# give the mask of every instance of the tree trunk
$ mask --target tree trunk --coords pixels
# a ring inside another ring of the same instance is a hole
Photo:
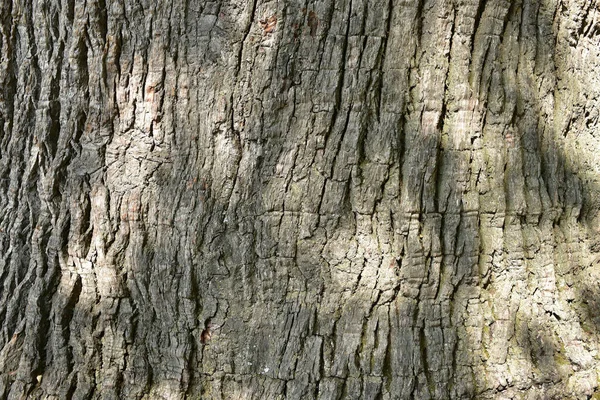
[[[555,399],[600,397],[600,167],[600,6],[596,0],[338,0],[308,1],[216,0],[212,1],[0,0],[0,394],[1,398],[150,399],[433,399],[500,398]]]

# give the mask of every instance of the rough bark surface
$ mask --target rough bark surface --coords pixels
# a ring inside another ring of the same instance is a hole
[[[595,0],[280,0],[153,1],[149,0],[0,0],[0,394],[2,398],[334,399],[599,398],[600,351],[600,4]]]

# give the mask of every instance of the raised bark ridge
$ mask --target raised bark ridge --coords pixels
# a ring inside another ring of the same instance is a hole
[[[210,1],[0,0],[0,395],[4,398],[167,398],[246,399],[598,398],[600,326],[599,214],[600,10],[596,0],[473,0],[469,1],[327,0],[316,2]]]

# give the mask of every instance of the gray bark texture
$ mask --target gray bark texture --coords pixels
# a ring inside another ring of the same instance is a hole
[[[600,399],[600,3],[590,0],[0,0],[0,399],[70,399]]]

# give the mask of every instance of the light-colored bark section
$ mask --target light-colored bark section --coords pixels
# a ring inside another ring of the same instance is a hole
[[[8,398],[176,398],[229,399],[587,398],[598,391],[600,329],[599,204],[600,96],[600,9],[596,0],[439,0],[208,1],[0,0],[0,396]]]

